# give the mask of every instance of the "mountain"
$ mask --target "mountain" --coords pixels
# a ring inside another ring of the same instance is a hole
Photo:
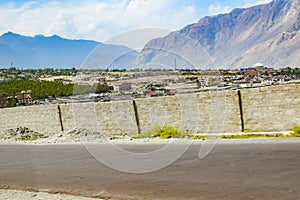
[[[259,62],[271,67],[299,66],[300,46],[300,0],[275,0],[270,3],[242,9],[235,9],[229,13],[203,18],[196,23],[187,26],[180,30],[171,33],[165,37],[151,40],[138,55],[135,61],[136,65],[151,63],[158,63],[171,66],[205,68],[220,67],[233,68],[251,66]]]
[[[92,68],[103,68],[112,67],[116,68],[132,63],[137,53],[128,47],[115,45],[111,45],[89,40],[72,40],[63,38],[57,35],[46,37],[42,35],[38,35],[33,37],[24,36],[10,32],[0,35],[0,67],[8,67],[13,66],[23,68],[63,67],[61,68],[71,67]],[[122,64],[119,62],[111,62],[114,61],[128,52],[132,52],[122,59]]]

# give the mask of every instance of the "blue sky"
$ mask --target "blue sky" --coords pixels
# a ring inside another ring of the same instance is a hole
[[[77,39],[91,39],[99,41],[105,41],[121,33],[132,30],[144,28],[158,28],[170,30],[177,30],[191,23],[196,22],[204,16],[220,14],[228,12],[237,7],[247,7],[272,1],[270,0],[108,0],[66,0],[62,1],[58,0],[55,1],[51,0],[15,0],[17,1],[2,0],[0,3],[0,34],[11,31],[25,35],[33,36],[39,34],[43,34],[47,36],[55,34],[68,38]]]

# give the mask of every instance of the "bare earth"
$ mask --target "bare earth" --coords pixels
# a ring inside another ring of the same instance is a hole
[[[35,192],[16,190],[11,190],[4,189],[0,190],[0,196],[1,200],[94,200],[91,198],[81,197],[68,195],[62,194],[52,194],[44,192]]]
[[[283,200],[293,200],[300,199],[300,139],[251,139],[247,140],[221,140],[207,157],[201,160],[197,157],[202,141],[195,142],[181,158],[171,165],[159,171],[143,174],[129,174],[116,171],[105,166],[91,156],[82,144],[34,145],[8,144],[0,144],[0,188],[4,188],[40,191],[49,191],[53,193],[60,193],[108,199],[199,199],[258,200]],[[140,144],[127,142],[121,143],[120,147],[134,152],[147,151],[161,147],[162,143],[146,143]],[[0,190],[0,199],[27,199],[21,195],[28,195],[34,199],[35,195],[43,195],[43,193],[29,193],[12,190]],[[60,197],[48,195],[48,199],[75,199],[80,197],[65,196]],[[9,198],[8,193],[16,193],[15,198]],[[35,199],[47,199],[41,196]]]

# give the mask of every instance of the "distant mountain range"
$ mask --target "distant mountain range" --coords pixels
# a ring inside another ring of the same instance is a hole
[[[165,37],[156,39],[150,41],[139,54],[134,64],[159,63],[171,66],[184,67],[198,67],[203,68],[220,67],[233,68],[251,66],[259,62],[271,67],[300,66],[300,36],[299,32],[300,26],[300,0],[275,0],[268,4],[242,9],[234,9],[231,13],[209,17],[205,17],[196,23],[187,26],[180,30],[171,33]]]
[[[113,68],[112,64],[118,67],[122,64],[127,65],[132,63],[137,53],[128,47],[115,45],[109,45],[94,41],[88,40],[74,40],[66,39],[56,35],[50,37],[46,37],[42,35],[38,35],[33,37],[24,36],[10,32],[0,35],[0,67],[3,68],[13,67],[24,68],[43,68],[47,67],[64,68],[76,67],[77,68],[105,68],[109,67]],[[125,54],[128,56],[121,56]],[[123,59],[116,59],[120,57]]]
[[[275,0],[270,3],[242,9],[234,9],[231,13],[202,18],[196,23],[188,25],[181,30],[175,31],[162,38],[157,38],[152,40],[147,43],[140,53],[125,46],[109,45],[94,41],[84,40],[71,40],[62,38],[56,35],[49,37],[38,35],[34,37],[30,37],[24,36],[10,32],[3,34],[0,38],[0,67],[10,67],[11,65],[22,68],[53,67],[73,67],[94,68],[122,68],[141,67],[146,66],[150,67],[171,68],[234,68],[252,66],[256,63],[262,63],[270,67],[284,67],[288,66],[299,67],[300,45],[300,0]]]

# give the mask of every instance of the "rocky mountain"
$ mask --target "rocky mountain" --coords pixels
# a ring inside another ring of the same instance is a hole
[[[206,68],[218,67],[235,68],[249,66],[259,62],[271,67],[299,66],[300,46],[300,0],[275,0],[270,3],[242,9],[235,9],[231,12],[227,14],[222,14],[215,16],[205,17],[196,23],[187,26],[180,30],[171,33],[163,38],[158,38],[150,41],[139,54],[135,61],[136,65],[151,63],[157,63],[168,66]]]
[[[71,67],[94,68],[117,68],[132,63],[137,53],[131,49],[124,46],[112,45],[105,44],[89,40],[74,40],[66,39],[56,35],[46,37],[42,35],[38,35],[34,37],[29,37],[9,32],[0,36],[0,67],[10,67],[12,66],[22,68],[33,68],[56,67],[61,68]],[[117,59],[121,57],[123,59]]]

